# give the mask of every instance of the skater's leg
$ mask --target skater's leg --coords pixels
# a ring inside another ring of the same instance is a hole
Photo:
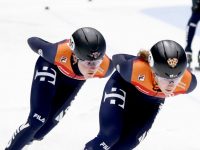
[[[124,85],[120,83],[117,81],[122,80],[120,76],[116,71],[108,81],[105,87],[100,108],[99,117],[100,130],[97,136],[93,139],[85,144],[85,146],[84,150],[105,150],[112,149],[111,147],[116,143],[117,143],[120,138],[122,130],[123,124],[123,120],[126,109],[127,93],[126,85]]]
[[[135,103],[131,108],[133,109],[128,111],[130,112],[126,113],[128,114],[125,119],[121,137],[120,140],[109,150],[123,150],[121,149],[127,150],[131,150],[138,146],[145,138],[149,132],[156,117],[160,108],[163,104],[155,104]],[[141,110],[146,110],[144,111],[141,114]]]
[[[63,78],[60,80],[63,82],[58,84],[57,90],[54,97],[52,106],[49,118],[45,124],[45,125],[40,128],[34,136],[33,139],[36,140],[40,140],[44,138],[59,122],[64,116],[70,107],[72,102],[82,86],[85,82],[86,81],[80,80],[75,80],[67,77],[63,75]]]
[[[185,51],[188,52],[192,52],[191,45],[192,45],[193,37],[194,37],[197,25],[200,19],[200,13],[193,13],[189,20],[187,25],[186,36],[186,46]]]
[[[189,20],[187,25],[186,36],[186,44],[185,51],[187,56],[188,68],[190,70],[192,70],[190,64],[191,66],[192,58],[192,51],[191,47],[194,35],[195,35],[196,28],[198,23],[200,19],[200,13],[192,13],[192,15]]]
[[[56,80],[56,75],[55,66],[51,64],[46,61],[41,57],[37,61],[36,65],[32,84],[31,95],[31,107],[29,116],[27,122],[19,127],[14,133],[5,150],[20,150],[32,139],[34,135],[45,123],[48,118],[52,103],[53,98],[56,88],[57,85]],[[51,77],[46,76],[42,76],[42,74],[51,74]],[[56,82],[51,82],[51,81],[55,81]]]

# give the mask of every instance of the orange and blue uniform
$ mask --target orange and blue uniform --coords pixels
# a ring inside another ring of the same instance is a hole
[[[40,55],[36,63],[35,68],[31,91],[31,104],[30,113],[27,122],[19,127],[14,134],[8,144],[6,150],[21,150],[29,141],[36,140],[40,140],[54,128],[64,116],[69,108],[71,103],[83,85],[86,81],[85,79],[79,70],[77,63],[74,63],[73,54],[69,47],[69,40],[64,40],[60,42],[53,44],[36,37],[28,38],[28,43],[32,50]],[[113,72],[114,67],[110,58],[105,54],[103,61],[100,66],[94,77],[103,78],[107,77]]]
[[[45,60],[57,66],[62,73],[71,78],[81,80],[85,80],[83,76],[84,75],[80,75],[80,72],[77,73],[77,68],[75,69],[73,65],[72,52],[69,47],[69,38],[68,40],[64,40],[60,42],[53,44],[51,44],[41,39],[34,37],[29,39],[28,38],[28,42],[33,51],[40,54]],[[106,55],[105,54],[103,61],[100,66],[98,70],[95,74],[94,77],[98,77],[101,78],[109,76],[113,70],[113,66],[108,56]]]
[[[164,103],[166,97],[169,97],[169,95],[165,95],[159,88],[155,81],[149,65],[137,56],[135,56],[124,54],[113,55],[112,61],[117,71],[114,72],[108,81],[104,89],[104,93],[102,99],[99,115],[100,120],[100,130],[98,134],[94,139],[87,143],[84,150],[131,150],[135,148],[146,136],[152,125],[159,111]],[[176,88],[170,96],[175,96],[181,94],[186,94],[192,92],[195,88],[197,84],[196,78],[190,71],[186,70],[182,79]]]

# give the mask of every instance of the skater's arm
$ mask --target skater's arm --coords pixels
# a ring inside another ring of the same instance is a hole
[[[108,64],[109,62],[108,68],[105,75],[102,77],[105,78],[109,76],[110,76],[114,69],[114,66],[112,61],[107,55],[103,57],[107,57],[108,59]]]
[[[197,80],[195,76],[196,75],[194,75],[191,73],[192,78],[191,81],[190,85],[186,93],[187,94],[191,92],[196,88],[197,84]]]
[[[113,55],[112,59],[114,66],[118,72],[119,72],[123,79],[130,83],[131,83],[131,78],[133,70],[133,65],[134,61],[138,60],[139,58],[140,57],[136,56],[125,54],[115,54],[117,55]]]
[[[53,44],[46,41],[37,37],[32,37],[28,39],[28,43],[32,50],[37,53],[41,56],[46,60],[51,63],[54,64],[55,57],[57,52],[58,43]]]

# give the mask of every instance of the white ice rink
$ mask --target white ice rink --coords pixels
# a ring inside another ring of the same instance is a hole
[[[50,42],[57,42],[69,38],[72,33],[78,28],[83,27],[93,27],[100,31],[105,37],[107,44],[107,53],[110,57],[114,54],[119,53],[124,53],[136,55],[141,48],[150,49],[152,45],[161,40],[168,39],[176,41],[185,47],[185,31],[188,20],[191,14],[191,0],[94,0],[90,2],[86,0],[4,0],[0,0],[0,70],[1,68],[0,78],[0,150],[4,149],[16,129],[23,123],[25,123],[29,112],[29,100],[35,62],[38,57],[28,46],[27,41],[29,37],[36,36],[44,39]],[[197,88],[190,94],[166,99],[165,105],[159,114],[153,126],[145,140],[135,149],[138,150],[200,150],[200,86],[197,84]],[[79,93],[71,107],[64,118],[54,130],[48,134],[42,142],[35,142],[30,148],[30,150],[82,150],[84,144],[96,136],[99,130],[98,121],[98,112],[104,86],[108,78],[106,79],[92,79],[87,82]],[[200,34],[198,30],[193,41],[193,62],[192,67],[198,65],[197,60],[197,54],[200,47]],[[193,72],[200,81],[200,72]],[[46,5],[51,9],[45,10]]]

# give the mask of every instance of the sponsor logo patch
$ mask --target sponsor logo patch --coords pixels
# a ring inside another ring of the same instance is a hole
[[[104,142],[103,142],[100,144],[101,148],[102,146],[104,150],[109,150],[111,148]]]
[[[53,78],[53,81],[49,81],[48,79],[48,82],[54,85],[55,85],[56,79],[56,74],[57,74],[55,70],[51,68],[51,70],[54,72],[52,73],[48,71],[48,67],[46,66],[44,66],[42,70],[45,72],[39,72],[37,69],[36,72],[34,79],[36,80],[37,77],[40,77],[40,81],[45,81],[45,79],[47,76]]]
[[[138,76],[138,80],[143,81],[144,81],[145,77],[146,76],[141,74]]]
[[[68,58],[64,56],[62,56],[60,60],[62,62],[66,63]]]
[[[35,113],[33,116],[33,118],[35,118],[44,123],[45,122],[45,118],[42,119],[41,116]]]

